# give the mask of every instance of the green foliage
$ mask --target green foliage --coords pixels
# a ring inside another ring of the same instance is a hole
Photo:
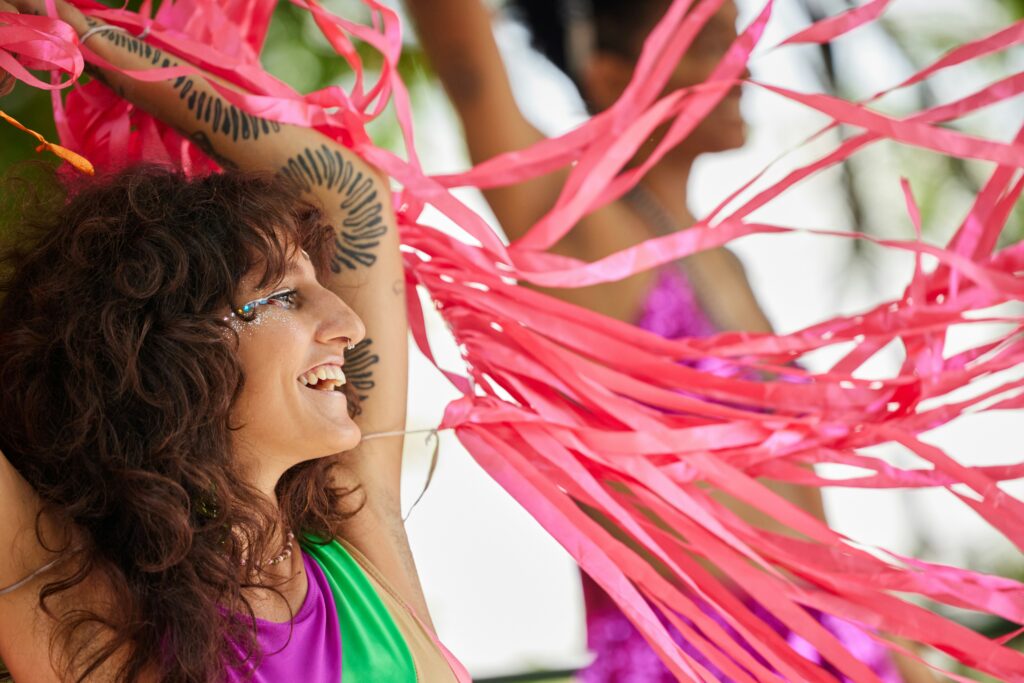
[[[1024,18],[1024,0],[1001,0],[1002,3],[1006,8],[1010,14],[1015,20],[1018,19]]]
[[[50,141],[57,141],[57,135],[53,119],[53,110],[48,93],[31,88],[19,83],[12,94],[0,100],[0,108],[12,116],[43,135]],[[0,169],[5,169],[15,162],[36,156],[35,149],[37,143],[34,138],[0,121]],[[44,154],[55,166],[57,159]]]

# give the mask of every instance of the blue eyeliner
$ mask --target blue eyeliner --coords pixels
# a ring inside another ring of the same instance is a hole
[[[266,297],[253,300],[233,309],[232,314],[245,322],[250,322],[255,319],[257,308],[262,305],[281,304],[291,305],[295,302],[285,300],[297,294],[297,290],[293,289],[289,289],[274,293]]]

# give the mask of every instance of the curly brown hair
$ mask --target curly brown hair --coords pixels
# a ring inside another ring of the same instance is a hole
[[[266,582],[255,562],[243,568],[242,555],[267,556],[280,525],[333,539],[353,504],[341,500],[358,487],[338,487],[332,474],[336,458],[309,461],[290,469],[277,485],[280,512],[242,479],[231,456],[232,432],[229,415],[245,379],[235,354],[238,338],[225,318],[242,277],[254,268],[263,268],[261,287],[280,281],[292,249],[301,246],[324,272],[333,233],[317,208],[297,198],[294,190],[269,177],[228,172],[190,179],[172,170],[146,165],[80,184],[47,201],[45,210],[23,213],[0,256],[0,449],[40,496],[48,513],[72,523],[79,539],[63,551],[64,577],[41,588],[40,605],[56,621],[54,651],[63,653],[58,665],[67,677],[79,680],[114,665],[117,680],[132,681],[154,670],[162,681],[203,682],[223,680],[226,669],[259,662],[255,617],[242,588]],[[71,597],[72,609],[52,610],[54,599],[94,576],[101,576],[119,613],[85,609]]]

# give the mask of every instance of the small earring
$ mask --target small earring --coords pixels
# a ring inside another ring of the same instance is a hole
[[[350,338],[346,338],[347,342],[346,349],[348,351],[353,351],[356,346],[356,345]]]

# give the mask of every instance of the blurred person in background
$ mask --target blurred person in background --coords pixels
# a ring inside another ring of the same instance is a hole
[[[739,259],[725,247],[717,247],[618,281],[580,288],[544,290],[561,299],[670,338],[705,336],[724,331],[772,332],[771,325],[759,305]],[[420,41],[460,119],[473,164],[504,153],[525,149],[544,138],[519,109],[492,32],[490,12],[481,0],[405,0]],[[510,0],[510,8],[530,30],[533,46],[565,74],[578,89],[590,113],[599,113],[612,105],[628,86],[645,39],[671,4],[669,0]],[[692,166],[699,155],[737,149],[745,143],[745,126],[740,110],[740,88],[728,94],[691,134],[653,166],[638,186],[623,197],[586,216],[552,248],[553,252],[590,263],[653,238],[692,226],[695,221],[688,207],[687,188]],[[596,583],[583,574],[588,646],[596,659],[581,673],[584,683],[674,680],[637,630]],[[512,185],[484,190],[484,195],[510,241],[514,242],[554,206],[569,173],[567,169]],[[736,38],[737,7],[730,0],[707,22],[672,74],[666,90],[673,91],[705,81]],[[934,681],[922,666],[906,661],[897,662],[857,627],[823,617],[823,623],[873,667],[883,681]],[[763,483],[823,521],[825,515],[819,490],[776,482]],[[722,492],[715,493],[750,523],[772,532],[793,533],[774,520]],[[664,132],[663,128],[643,146],[632,164],[638,164],[654,150]],[[780,632],[785,628],[756,604],[751,607]],[[715,673],[721,673],[694,649],[688,652]],[[829,667],[816,652],[807,655]]]

